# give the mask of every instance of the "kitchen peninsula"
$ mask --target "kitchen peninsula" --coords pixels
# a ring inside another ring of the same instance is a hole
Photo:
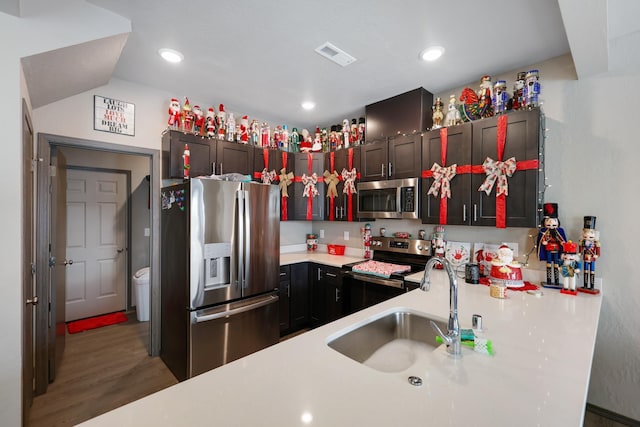
[[[493,341],[494,356],[485,355],[464,347],[462,357],[453,359],[441,345],[431,352],[428,364],[419,358],[408,368],[399,372],[380,372],[342,355],[326,345],[331,339],[385,314],[399,309],[447,320],[449,308],[449,286],[445,271],[436,270],[431,273],[432,284],[429,292],[415,290],[343,318],[198,376],[86,422],[86,426],[182,425],[267,426],[388,426],[461,425],[582,426],[596,333],[603,294],[569,296],[546,288],[542,297],[510,290],[507,299],[490,298],[488,286],[459,283],[458,308],[462,328],[471,328],[472,314],[481,314],[483,319],[483,337]],[[419,376],[424,382],[419,388],[407,382],[409,376]],[[413,274],[408,280],[420,281],[420,274]],[[323,262],[311,254],[309,261]],[[284,262],[296,262],[295,255],[286,255],[292,259]]]

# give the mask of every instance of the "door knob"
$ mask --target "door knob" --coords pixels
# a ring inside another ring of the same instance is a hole
[[[37,296],[34,296],[33,299],[28,299],[26,300],[26,304],[28,304],[37,305],[39,300]]]
[[[65,258],[65,262],[64,260],[63,265],[71,265],[73,264],[73,260],[72,259],[66,260]]]
[[[125,248],[120,248],[116,250],[118,251],[117,252],[118,254],[124,252],[125,250]]]

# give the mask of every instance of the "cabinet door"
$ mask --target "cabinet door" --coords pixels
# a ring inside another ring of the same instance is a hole
[[[294,156],[294,166],[296,179],[301,178],[304,174],[308,176],[310,175],[308,164],[308,159],[311,155],[311,173],[316,173],[319,178],[323,176],[324,168],[324,153],[296,153]],[[293,186],[293,202],[294,206],[293,213],[289,212],[289,218],[292,220],[307,220],[307,210],[309,198],[303,196],[305,185],[301,182],[294,182],[290,188],[289,194],[292,195],[291,188]],[[318,221],[324,220],[325,186],[323,182],[318,181],[316,188],[319,194],[312,198],[312,215],[311,220]]]
[[[424,133],[422,140],[422,171],[430,170],[434,163],[448,167],[454,164],[459,166],[471,166],[472,132],[471,122],[447,128],[447,140],[446,165],[442,165],[442,145],[440,129]],[[450,181],[451,198],[447,200],[447,219],[446,224],[453,225],[466,225],[470,223],[471,201],[471,173],[456,174]],[[421,202],[422,223],[440,224],[440,211],[441,203],[440,192],[435,196],[427,194],[434,180],[433,178],[423,178],[421,187],[422,195]]]
[[[344,181],[341,180],[337,186],[338,195],[334,200],[333,212],[335,221],[349,221],[349,204],[351,207],[351,221],[357,221],[357,194],[353,194],[350,203],[348,195],[344,193]],[[349,170],[349,152],[352,151],[352,168],[359,172],[360,170],[360,164],[361,146],[347,149],[343,149],[330,153],[325,153],[325,170],[331,170],[330,165],[331,156],[333,153],[334,161],[334,169],[341,176],[343,168]],[[325,196],[325,219],[329,221],[331,213],[330,199]],[[356,179],[355,186],[359,180]]]
[[[366,144],[361,147],[361,182],[387,179],[388,157],[388,145],[386,139],[384,140],[380,140],[370,144]]]
[[[266,165],[268,172],[273,170],[278,174],[280,169],[276,167],[276,163],[282,152],[266,148],[258,147],[252,147],[253,169],[252,178],[257,182],[262,182],[262,172],[265,167],[265,157],[267,165]]]
[[[281,266],[280,269],[279,297],[280,327],[280,333],[282,337],[290,328],[290,288],[291,290],[290,271],[288,264],[287,266]]]
[[[190,153],[190,168],[189,173],[190,177],[195,177],[203,175],[210,175],[212,172],[212,165],[215,161],[216,154],[215,149],[215,141],[178,131],[169,131],[163,135],[162,144],[163,169],[162,174],[163,178],[172,179],[180,179],[184,177],[183,162],[183,156],[185,145],[188,145]]]
[[[309,323],[309,263],[290,264],[291,281],[290,288],[290,331],[293,332],[308,327]]]
[[[246,175],[251,174],[253,170],[253,154],[252,147],[248,145],[225,141],[217,140],[217,174],[234,173],[238,173]]]
[[[275,154],[270,154],[269,159],[270,163],[273,156],[274,160],[274,168],[277,174],[280,174],[284,167],[287,173],[294,172],[294,153],[286,153],[286,166],[283,162],[283,151],[275,151]],[[293,183],[288,186],[287,191],[288,197],[285,198],[285,203],[287,203],[287,219],[292,219],[294,210],[294,201],[295,197],[294,190],[294,185]],[[281,211],[281,221],[282,219],[282,208]],[[279,180],[278,182],[274,185],[279,185]],[[282,196],[281,198],[281,205],[282,203]]]
[[[312,327],[317,327],[337,319],[343,316],[345,311],[343,306],[342,285],[342,277],[339,268],[315,264],[313,268],[313,275],[311,297],[311,323]]]
[[[388,141],[388,158],[387,175],[389,179],[397,179],[417,177],[420,176],[421,156],[421,134],[412,134],[402,136],[390,137]]]
[[[508,180],[508,196],[506,196],[506,227],[527,227],[532,228],[537,226],[538,169],[533,169],[517,171]],[[539,110],[512,112],[508,114],[506,138],[503,161],[515,156],[516,161],[539,160],[539,132],[540,114]],[[474,165],[481,165],[487,157],[497,160],[497,136],[498,116],[473,123],[473,147],[472,160]],[[482,192],[477,191],[484,181],[486,176],[482,174],[474,174],[472,178],[472,198],[473,204],[472,225],[496,225],[496,191],[495,184],[489,196]]]

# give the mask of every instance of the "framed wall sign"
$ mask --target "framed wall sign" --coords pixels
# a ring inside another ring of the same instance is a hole
[[[131,103],[126,102],[110,98],[94,95],[94,130],[131,136],[135,136],[135,105]]]

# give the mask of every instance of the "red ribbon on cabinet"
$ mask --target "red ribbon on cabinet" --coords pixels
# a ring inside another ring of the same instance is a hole
[[[329,203],[329,220],[334,222],[335,218],[335,195],[334,195],[329,192],[328,191]],[[335,152],[331,150],[330,154],[330,158],[329,173],[332,175],[335,169]]]
[[[344,182],[343,193],[347,194],[348,199],[347,204],[347,220],[351,222],[353,219],[353,194],[357,193],[355,185],[355,181],[358,177],[358,172],[353,166],[353,162],[354,152],[353,148],[348,148],[348,169],[343,169],[341,176]]]
[[[295,177],[293,182],[302,182],[305,186],[302,193],[303,197],[308,197],[307,204],[306,220],[313,220],[313,198],[319,194],[316,185],[319,182],[323,182],[323,178],[317,176],[317,174],[312,172],[313,165],[313,161],[312,154],[308,152],[307,157],[307,163],[309,175],[304,174],[300,177]]]
[[[289,173],[286,172],[286,168],[288,159],[288,154],[285,150],[282,153],[282,165],[281,174],[276,178],[280,181],[281,195],[281,220],[286,221],[288,220],[288,195],[287,186],[290,185],[293,179],[293,173],[289,172]]]

